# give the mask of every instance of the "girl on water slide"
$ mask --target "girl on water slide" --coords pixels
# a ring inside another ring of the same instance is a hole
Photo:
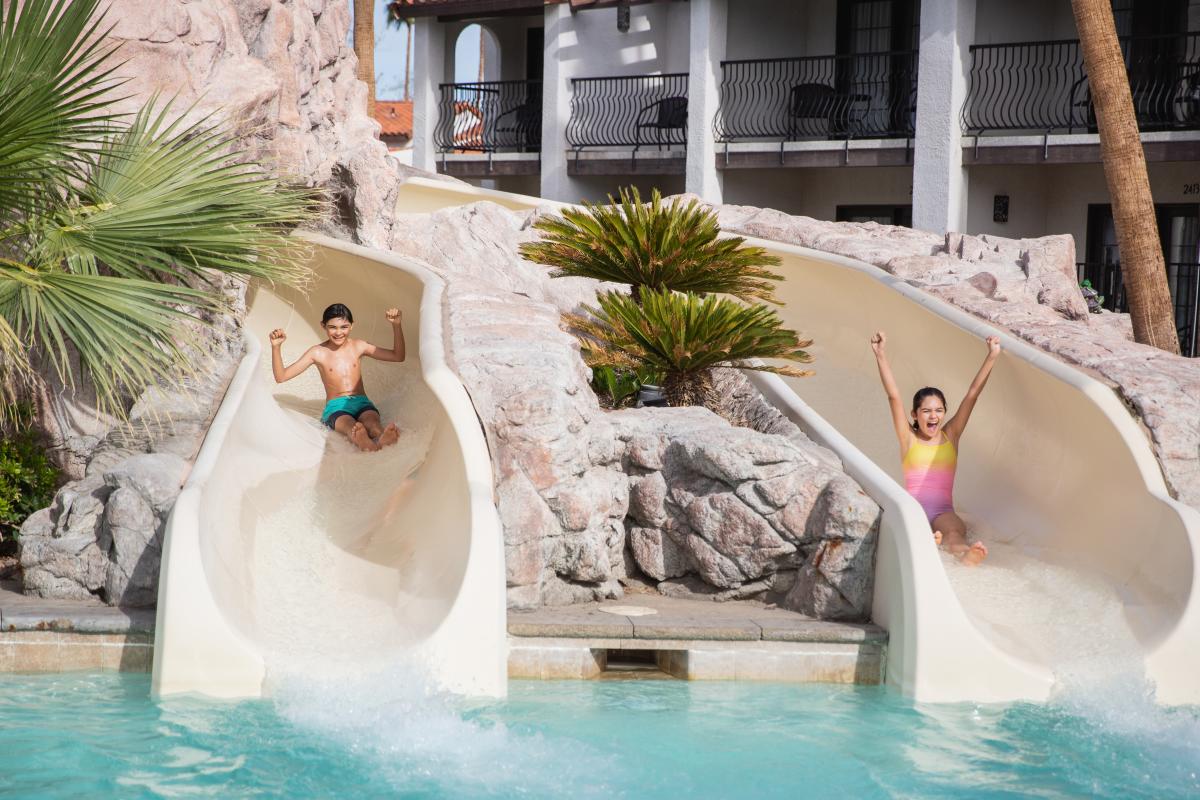
[[[984,560],[989,551],[982,542],[969,543],[966,536],[966,525],[954,509],[952,496],[959,442],[978,398],[1000,353],[999,337],[993,336],[986,338],[988,352],[955,415],[943,423],[946,413],[946,401],[943,393],[935,387],[923,387],[914,396],[911,410],[907,416],[886,355],[886,334],[879,330],[871,338],[871,346],[875,354],[881,381],[886,392],[899,445],[906,490],[918,500],[928,519],[936,541],[966,565],[975,566]]]

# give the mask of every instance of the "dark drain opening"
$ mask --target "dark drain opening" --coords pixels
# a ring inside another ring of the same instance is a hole
[[[655,671],[659,670],[656,650],[608,649],[606,653],[606,671]]]

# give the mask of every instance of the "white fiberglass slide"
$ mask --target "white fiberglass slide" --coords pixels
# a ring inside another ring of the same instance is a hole
[[[883,508],[872,618],[889,631],[888,682],[922,701],[1045,699],[1058,686],[1120,672],[1145,673],[1163,703],[1200,703],[1200,590],[1200,512],[1171,499],[1146,436],[1109,386],[863,262],[771,241],[751,240],[782,258],[781,315],[788,324],[814,339],[815,377],[796,379],[750,373],[765,395],[819,442],[838,452],[847,470]],[[936,550],[923,510],[900,486],[900,456],[868,339],[876,328],[888,331],[890,359],[903,392],[934,384],[946,392],[951,412],[982,361],[986,335],[1000,334],[1004,350],[962,442],[955,493],[957,506],[992,552],[983,566],[972,571]],[[417,212],[499,198],[509,208],[532,208],[546,201],[445,182],[415,179],[402,186],[397,210]]]
[[[378,672],[425,672],[437,687],[466,694],[502,696],[507,683],[502,538],[493,499],[490,462],[484,437],[465,389],[446,365],[442,336],[442,283],[437,277],[397,256],[311,235],[316,282],[308,293],[259,286],[251,289],[245,326],[248,348],[219,408],[166,530],[160,586],[153,677],[154,694],[194,692],[227,697],[258,696],[296,672],[307,678]],[[266,334],[273,328],[285,329],[284,357],[289,362],[324,338],[319,322],[323,308],[336,301],[348,305],[356,318],[353,335],[389,348],[393,333],[383,314],[392,305],[401,309],[408,356],[402,365],[363,359],[365,388],[386,422],[394,420],[402,431],[399,443],[376,453],[362,453],[318,422],[325,395],[315,368],[285,384],[273,383]]]

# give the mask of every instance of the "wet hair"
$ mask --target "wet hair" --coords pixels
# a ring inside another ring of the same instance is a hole
[[[929,397],[937,397],[945,408],[946,404],[945,396],[940,389],[933,387],[924,387],[916,392],[913,397],[912,410],[915,413],[920,407],[923,400]],[[911,425],[914,431],[918,431],[918,424],[914,421]]]
[[[328,306],[323,312],[321,320],[322,325],[327,324],[331,319],[342,318],[350,323],[354,322],[352,313],[346,305],[339,303],[335,303]]]

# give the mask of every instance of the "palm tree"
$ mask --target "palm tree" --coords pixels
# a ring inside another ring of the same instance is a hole
[[[1102,159],[1112,207],[1121,260],[1121,268],[1136,341],[1179,354],[1179,344],[1145,160],[1125,66],[1116,31],[1110,0],[1071,0],[1080,40],[1100,137]]]
[[[582,277],[631,285],[635,302],[646,289],[670,289],[703,293],[726,293],[745,300],[758,299],[778,303],[772,292],[772,282],[781,278],[764,267],[781,263],[760,247],[745,246],[743,237],[721,238],[716,213],[693,199],[685,203],[678,198],[666,205],[656,188],[649,204],[643,204],[636,188],[621,189],[619,203],[610,196],[608,205],[585,204],[583,209],[566,209],[561,216],[551,215],[538,220],[533,227],[545,235],[538,241],[520,244],[520,255],[531,261],[553,267],[552,277]]]
[[[404,17],[401,4],[397,2],[389,2],[386,8],[387,12],[387,26],[395,28],[404,27],[406,34],[404,79],[403,88],[403,100],[411,100],[411,92],[410,85],[412,57],[413,33],[413,19]]]
[[[122,416],[128,396],[151,384],[179,378],[190,324],[227,307],[222,294],[211,286],[214,273],[299,283],[308,275],[297,259],[301,252],[287,230],[312,217],[310,192],[286,188],[242,160],[231,132],[207,120],[187,122],[167,104],[152,103],[130,118],[111,112],[119,85],[98,0],[28,0],[9,4],[0,21],[0,374],[4,400],[11,401],[50,374],[72,389],[83,379],[95,391],[98,411]]]
[[[735,300],[714,295],[702,298],[666,290],[644,289],[639,304],[629,295],[611,291],[598,296],[599,308],[588,308],[586,315],[570,314],[564,318],[579,340],[585,361],[593,368],[609,367],[626,370],[651,370],[664,376],[663,393],[670,406],[718,405],[713,394],[712,368],[724,366],[771,372],[796,377],[812,375],[809,370],[758,363],[754,359],[769,358],[808,364],[813,358],[801,348],[811,345],[811,340],[801,340],[794,331],[785,329],[774,310],[761,305],[747,306]]]
[[[367,85],[367,117],[373,120],[375,116],[375,79],[374,0],[353,0],[354,19],[353,24],[353,47],[358,60],[357,77]]]

